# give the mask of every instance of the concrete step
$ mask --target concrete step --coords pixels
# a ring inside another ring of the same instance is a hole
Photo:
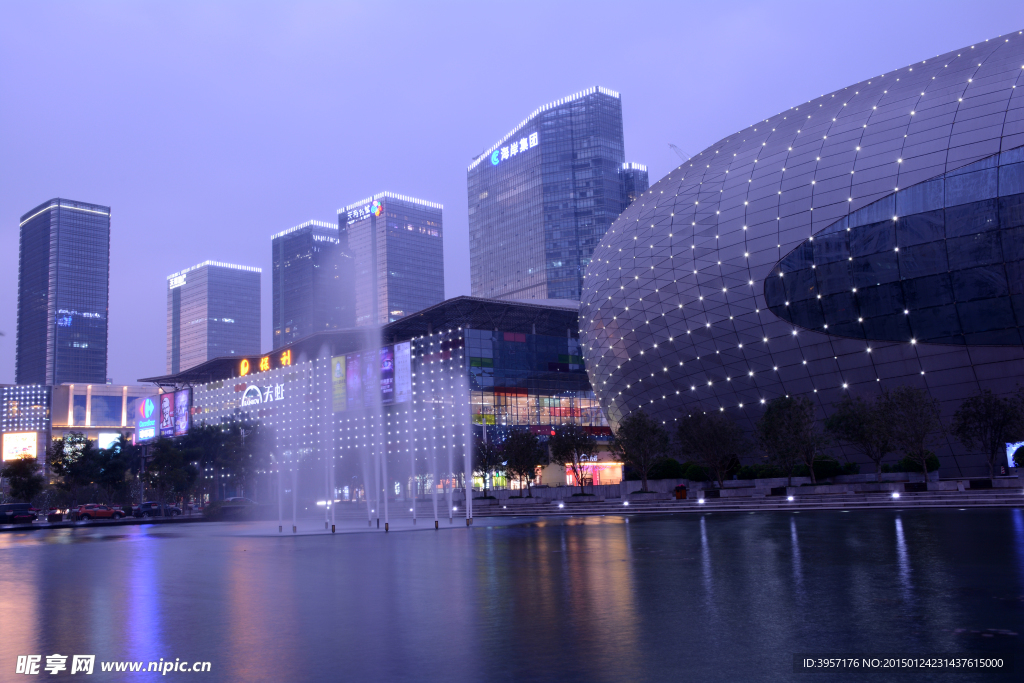
[[[751,511],[931,507],[957,508],[962,507],[1024,506],[1024,493],[1020,490],[995,490],[900,492],[899,499],[886,492],[831,494],[795,494],[793,502],[784,496],[707,498],[701,503],[694,499],[631,500],[627,501],[612,499],[598,502],[566,503],[559,501],[541,501],[519,504],[475,505],[473,512],[475,517],[485,517],[562,515],[645,514],[706,511]],[[336,519],[367,519],[366,505],[345,503],[335,509]],[[402,520],[411,517],[410,504],[398,501],[389,504],[389,517]],[[417,518],[427,523],[433,522],[433,507],[430,501],[418,501],[416,507]],[[438,515],[442,521],[448,517],[448,505],[439,500]],[[454,516],[461,519],[465,514],[464,508],[459,504]]]

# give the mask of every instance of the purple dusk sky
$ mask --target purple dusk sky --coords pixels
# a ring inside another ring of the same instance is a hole
[[[446,297],[469,293],[466,168],[472,159],[542,104],[597,84],[622,93],[627,160],[648,164],[652,183],[680,163],[667,142],[693,154],[732,132],[808,99],[912,62],[1024,27],[1020,1],[988,2],[642,2],[638,1],[452,2],[46,2],[5,0],[0,7],[0,280],[0,382],[14,381],[19,215],[56,196],[112,206],[109,373],[116,384],[165,373],[166,275],[208,259],[262,267],[262,346],[270,348],[271,234],[314,218],[334,222],[338,208],[385,189],[444,204]]]

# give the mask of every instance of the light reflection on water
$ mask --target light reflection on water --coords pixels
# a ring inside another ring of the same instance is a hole
[[[1013,652],[1023,661],[1024,603],[1024,516],[1019,509],[951,511],[886,511],[697,515],[550,519],[521,523],[478,519],[475,527],[410,532],[304,536],[255,535],[253,527],[212,524],[165,527],[98,528],[0,534],[0,670],[13,666],[18,654],[82,653],[108,659],[212,661],[214,681],[409,680],[544,680],[577,681],[670,680],[806,680],[792,671],[793,653],[926,653]],[[955,680],[995,680],[969,672]],[[142,673],[131,680],[157,680]]]

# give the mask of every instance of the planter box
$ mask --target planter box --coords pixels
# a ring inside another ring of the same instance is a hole
[[[550,504],[551,500],[537,497],[512,498],[511,497],[500,502],[504,505],[527,505]]]
[[[704,489],[702,497],[707,498],[720,498],[721,496],[720,490],[716,489]]]
[[[585,496],[568,496],[561,502],[570,503],[599,503],[604,502],[604,498],[594,495],[589,495]]]
[[[63,522],[63,514],[59,513],[55,513],[53,514],[48,514],[46,517],[47,522]]]

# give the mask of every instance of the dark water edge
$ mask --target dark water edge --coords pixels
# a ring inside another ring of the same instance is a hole
[[[1024,680],[1024,510],[1019,509],[818,512],[575,518],[524,522],[477,520],[477,526],[413,532],[300,536],[252,535],[263,527],[224,524],[52,531],[3,535],[0,545],[0,680],[33,679],[14,675],[17,654],[96,654],[98,660],[166,660],[211,661],[211,674],[100,674],[84,680],[326,681],[627,681]],[[1015,655],[1016,671],[793,673],[795,653],[930,655],[940,653]]]

